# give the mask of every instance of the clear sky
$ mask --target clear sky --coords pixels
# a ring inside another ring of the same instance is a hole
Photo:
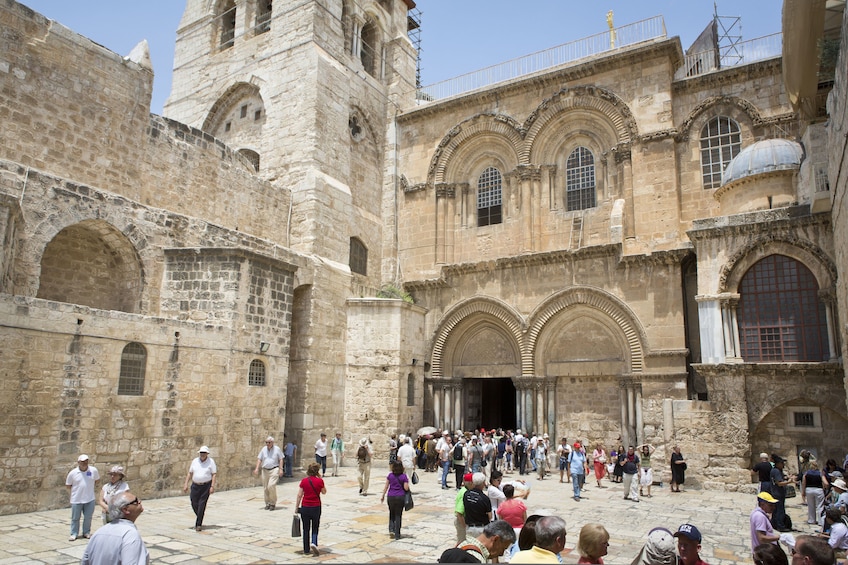
[[[679,35],[684,51],[713,18],[714,0],[416,0],[422,15],[421,46],[422,83],[426,85],[607,30],[606,13],[612,9],[616,27],[659,15],[664,16],[668,37]],[[155,76],[151,111],[160,114],[171,87],[171,73],[176,32],[185,4],[184,0],[22,0],[24,4],[121,55],[127,55],[141,39],[148,39]],[[782,0],[716,0],[719,16],[741,16],[741,27],[733,30],[745,41],[780,31]]]

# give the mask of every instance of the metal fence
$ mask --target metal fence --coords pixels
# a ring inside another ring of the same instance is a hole
[[[520,77],[546,69],[645,41],[667,37],[663,16],[656,16],[641,21],[571,42],[514,59],[476,71],[423,87],[418,92],[418,99],[423,102],[438,100]],[[614,42],[610,41],[613,33]]]
[[[726,46],[722,46],[717,50],[708,50],[697,53],[686,55],[682,66],[675,74],[676,79],[696,76],[722,69],[746,64],[775,57],[782,56],[782,33],[773,34]]]

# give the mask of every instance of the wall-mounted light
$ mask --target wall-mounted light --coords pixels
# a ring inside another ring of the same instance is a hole
[[[260,344],[259,349],[261,353],[267,353],[270,347],[270,343],[268,342],[261,341]]]

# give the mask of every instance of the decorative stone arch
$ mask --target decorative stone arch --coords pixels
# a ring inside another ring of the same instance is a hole
[[[644,363],[644,353],[647,349],[647,339],[635,315],[623,301],[600,289],[589,287],[574,287],[556,294],[540,305],[530,318],[526,339],[527,356],[524,374],[536,374],[535,355],[539,338],[547,324],[556,316],[566,310],[580,306],[592,309],[610,320],[620,331],[626,346],[625,352],[627,356],[626,363],[630,374],[642,373]]]
[[[434,340],[431,357],[431,377],[435,379],[445,377],[443,363],[445,359],[446,349],[450,340],[456,337],[455,331],[461,330],[461,325],[470,323],[474,324],[484,320],[500,328],[513,339],[521,356],[521,366],[526,365],[526,350],[524,346],[524,323],[519,314],[506,304],[491,298],[478,297],[459,304],[445,314],[437,329]]]
[[[251,82],[240,81],[233,84],[226,89],[218,98],[210,110],[201,128],[203,131],[214,135],[219,129],[227,113],[242,100],[254,97],[258,97],[261,99],[260,89],[258,85]]]
[[[525,133],[525,142],[521,156],[522,162],[542,162],[537,157],[538,152],[535,148],[539,136],[554,122],[558,121],[563,113],[576,109],[589,110],[602,117],[607,126],[614,137],[610,142],[610,148],[620,144],[628,144],[639,137],[636,121],[625,102],[614,93],[602,87],[590,86],[579,86],[564,89],[542,102],[529,116],[522,127]]]
[[[743,140],[753,135],[753,128],[763,126],[764,122],[758,109],[750,101],[734,96],[725,95],[709,97],[696,106],[678,128],[677,141],[688,141],[693,131],[697,134],[699,140],[701,130],[706,122],[718,115],[725,115],[735,120],[742,127]]]
[[[784,236],[763,236],[743,247],[731,256],[721,270],[719,277],[718,293],[738,293],[738,287],[743,276],[756,263],[767,256],[778,254],[792,258],[804,264],[815,276],[820,289],[830,289],[834,287],[837,279],[837,271],[834,263],[820,247],[809,241],[795,236],[782,235]]]
[[[515,162],[519,164],[528,164],[520,158],[522,152],[523,134],[517,121],[507,115],[488,113],[482,113],[467,119],[454,126],[440,142],[432,158],[428,173],[428,184],[447,182],[448,176],[447,171],[455,158],[455,154],[460,147],[477,137],[484,136],[489,140],[498,139],[503,140],[502,147],[511,147],[514,154]]]
[[[144,286],[144,272],[141,260],[131,241],[110,223],[100,220],[85,220],[62,228],[46,245],[40,259],[41,272],[36,297],[44,299],[85,305],[95,308],[135,313],[141,310],[141,296]]]

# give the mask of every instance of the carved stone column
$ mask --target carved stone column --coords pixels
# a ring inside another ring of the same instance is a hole
[[[453,207],[448,204],[455,196],[455,185],[447,183],[440,183],[435,186],[436,198],[436,260],[437,264],[443,264],[447,262],[447,246],[448,234],[453,228],[453,218],[450,212]]]
[[[554,440],[557,436],[556,423],[556,377],[550,377],[545,379],[546,402],[547,408],[547,427],[549,432]]]
[[[454,430],[463,426],[462,415],[462,406],[463,388],[462,381],[460,378],[454,387],[454,413],[453,420]]]
[[[743,363],[739,346],[739,336],[737,318],[737,308],[740,296],[739,294],[723,293],[720,297],[720,304],[722,319],[722,325],[724,341],[725,359],[725,363]]]
[[[539,166],[533,165],[519,165],[516,170],[520,181],[520,193],[522,228],[523,234],[522,251],[529,252],[536,250],[538,240],[537,225],[540,215],[538,208],[538,201],[537,196],[541,179],[541,170]]]
[[[540,378],[535,384],[536,408],[535,430],[539,433],[544,433],[548,430],[545,429],[546,423],[545,396],[546,388],[544,383]]]
[[[827,331],[829,354],[829,360],[834,361],[838,358],[841,348],[837,341],[837,332],[835,331],[838,326],[836,318],[836,309],[834,308],[835,300],[833,289],[821,289],[818,294],[820,299],[825,305]]]

